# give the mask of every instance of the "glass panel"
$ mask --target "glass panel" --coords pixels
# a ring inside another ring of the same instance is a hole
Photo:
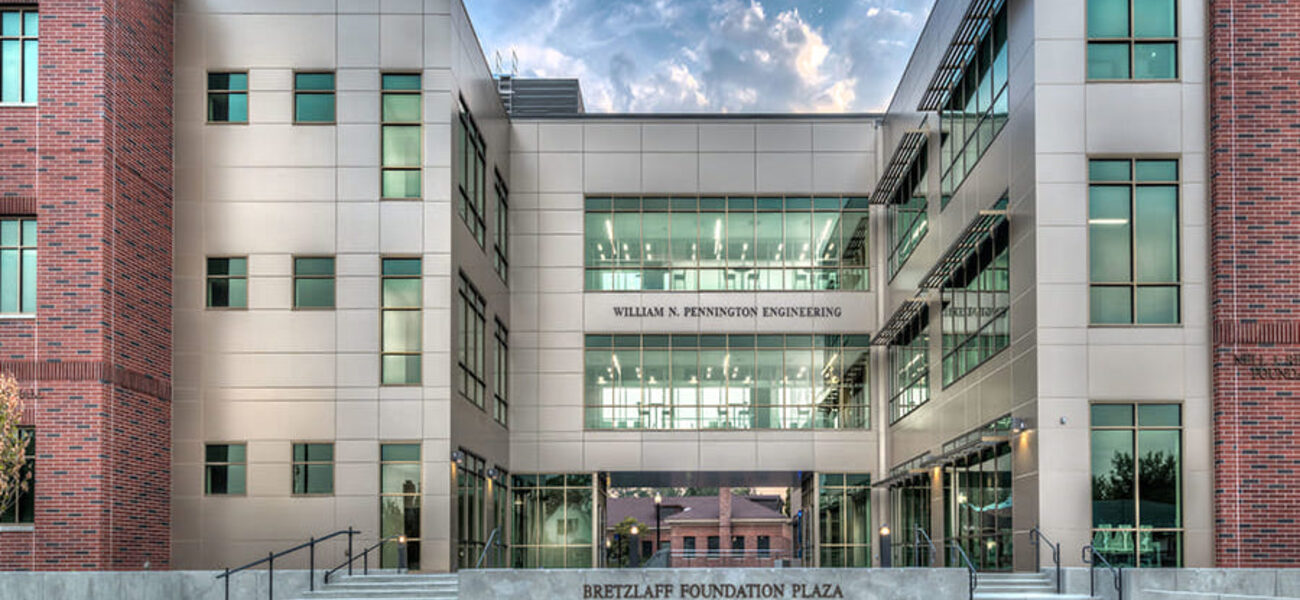
[[[405,493],[410,494],[419,492],[421,463],[416,462],[409,463],[381,463],[381,493]]]
[[[383,94],[382,99],[382,120],[386,122],[419,122],[421,117],[421,97],[417,94]]]
[[[1096,182],[1108,181],[1123,182],[1127,182],[1132,180],[1130,160],[1091,160],[1089,163],[1089,180]]]
[[[1135,213],[1136,253],[1136,274],[1138,282],[1173,282],[1178,280],[1178,211],[1177,188],[1173,186],[1138,186],[1136,193]]]
[[[1166,43],[1136,43],[1133,50],[1134,54],[1133,73],[1135,79],[1172,79],[1177,77],[1177,67],[1176,56],[1177,44],[1172,42]]]
[[[421,128],[417,126],[409,126],[405,125],[395,126],[390,125],[382,127],[383,134],[382,147],[382,166],[419,166],[421,157],[420,138]]]
[[[1128,404],[1094,404],[1091,408],[1091,427],[1128,427],[1134,425],[1133,406]]]
[[[25,22],[24,29],[24,35],[29,36],[35,36],[39,35],[39,16],[37,12],[33,11],[24,12],[24,18]]]
[[[1181,406],[1174,404],[1144,404],[1138,406],[1138,423],[1143,427],[1181,426]]]
[[[1139,430],[1138,435],[1138,447],[1141,453],[1138,465],[1138,496],[1140,500],[1139,513],[1141,527],[1175,528],[1181,525],[1181,432],[1177,430]]]
[[[4,40],[0,47],[0,102],[19,102],[23,99],[21,93],[22,73],[22,65],[21,44],[20,40]],[[18,13],[6,13],[6,22],[11,14],[17,23]]]
[[[1140,160],[1136,162],[1136,180],[1140,182],[1151,182],[1166,181],[1173,182],[1178,180],[1178,160]]]
[[[312,494],[328,494],[333,493],[333,480],[334,470],[333,465],[305,465],[306,479],[305,493]]]
[[[297,258],[295,261],[295,274],[300,276],[305,275],[334,275],[334,259],[330,258]]]
[[[383,306],[387,308],[398,307],[419,307],[421,302],[421,279],[415,278],[385,278],[382,283],[383,287]]]
[[[1132,288],[1128,286],[1092,286],[1090,290],[1090,306],[1091,322],[1095,324],[1127,324],[1132,323]]]
[[[1087,75],[1089,79],[1128,79],[1130,74],[1129,63],[1129,43],[1097,43],[1088,43],[1087,50]]]
[[[642,240],[644,255],[643,265],[668,265],[670,256],[669,251],[669,225],[670,215],[666,213],[642,213]]]
[[[421,76],[417,74],[384,74],[382,77],[382,88],[385,90],[396,90],[417,91],[421,89]]]
[[[1094,282],[1131,282],[1132,267],[1130,221],[1130,186],[1091,186],[1089,190],[1089,240],[1090,280]]]
[[[1130,430],[1093,430],[1092,435],[1091,452],[1093,501],[1092,506],[1093,526],[1100,529],[1117,528],[1133,528],[1136,523],[1134,511],[1134,433]]]
[[[14,313],[19,311],[19,250],[13,249],[6,249],[0,252],[0,312],[7,313]]]
[[[385,170],[382,174],[382,197],[387,198],[421,198],[421,171],[417,170]]]
[[[1144,567],[1181,567],[1181,552],[1182,532],[1157,532],[1143,531],[1139,540],[1140,564]]]
[[[21,304],[20,311],[27,313],[34,313],[36,309],[37,276],[36,249],[24,249],[22,253],[22,259]]]
[[[1117,37],[1121,38],[1129,36],[1129,0],[1087,0],[1087,34],[1089,38]]]
[[[22,33],[22,20],[20,11],[3,11],[3,15],[1,32],[6,36],[20,36]]]
[[[312,308],[317,307],[333,307],[335,302],[335,291],[334,278],[323,278],[299,279],[295,281],[295,306]]]
[[[813,256],[811,247],[812,231],[812,217],[810,213],[786,213],[785,218],[785,230],[784,247],[782,251],[786,266],[811,266],[813,262]]]
[[[381,378],[383,384],[389,385],[416,384],[420,382],[421,372],[420,355],[386,355],[382,357],[381,367],[382,371]]]
[[[323,91],[334,91],[334,75],[330,73],[297,73],[295,76],[295,88],[298,90]]]
[[[381,447],[381,461],[417,461],[421,460],[419,444],[383,444]]]
[[[420,259],[387,258],[382,260],[382,274],[386,276],[408,275],[415,276],[421,275],[420,267],[421,263]]]
[[[1142,324],[1175,324],[1179,322],[1179,290],[1177,286],[1138,286],[1136,293],[1136,322]]]
[[[1176,5],[1175,0],[1133,0],[1133,37],[1175,37],[1175,15]]]
[[[295,117],[298,122],[332,122],[335,118],[335,95],[319,93],[317,94],[297,94],[295,98]]]
[[[39,53],[38,40],[25,40],[23,59],[24,63],[23,74],[23,102],[30,103],[36,103],[38,99]]]
[[[22,220],[21,226],[22,232],[21,236],[22,240],[22,245],[29,246],[35,246],[37,243],[37,221],[30,219]]]

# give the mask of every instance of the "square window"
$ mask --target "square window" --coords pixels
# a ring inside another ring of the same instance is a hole
[[[208,444],[205,448],[205,495],[242,495],[246,493],[246,453],[244,444]]]
[[[207,117],[209,122],[216,123],[248,123],[248,73],[229,72],[208,73],[208,104]]]
[[[292,468],[293,494],[299,495],[316,494],[332,494],[334,490],[334,445],[330,443],[293,443]]]
[[[294,285],[294,307],[299,308],[335,308],[335,276],[334,257],[313,257],[311,258],[295,258]]]
[[[335,77],[333,73],[295,73],[295,104],[294,109],[295,121],[301,123],[331,123],[335,121]]]
[[[247,308],[247,259],[243,257],[207,258],[207,308]]]

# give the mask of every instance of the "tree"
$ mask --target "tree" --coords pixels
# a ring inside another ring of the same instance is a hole
[[[647,531],[646,526],[638,521],[633,517],[628,517],[615,526],[613,539],[609,548],[609,565],[615,567],[628,567],[630,556],[631,530],[635,526],[641,535],[645,535]],[[642,562],[650,557],[641,557]]]
[[[19,428],[22,411],[22,405],[16,380],[8,374],[0,374],[0,515],[14,507],[19,495],[27,490],[31,473],[25,468],[26,460],[26,451],[30,434]]]

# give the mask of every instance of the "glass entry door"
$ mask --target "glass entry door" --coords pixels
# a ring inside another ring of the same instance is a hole
[[[396,535],[406,535],[406,567],[410,570],[418,570],[420,566],[421,493],[422,489],[420,444],[381,444],[380,495],[380,539]],[[396,568],[401,566],[399,544],[389,543],[382,546],[381,563],[382,568]]]
[[[979,570],[1010,570],[1012,566],[1012,468],[1010,443],[1003,442],[974,452],[944,468],[945,523],[946,537],[957,542]],[[947,565],[961,565],[960,557],[949,556]]]

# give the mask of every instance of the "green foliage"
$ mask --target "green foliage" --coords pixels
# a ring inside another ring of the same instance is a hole
[[[608,549],[609,555],[609,567],[629,567],[632,528],[636,527],[641,535],[646,535],[648,531],[645,525],[639,522],[633,517],[628,517],[615,526],[613,538]],[[642,562],[650,557],[640,557]]]
[[[13,507],[17,500],[19,494],[26,491],[29,485],[30,473],[24,467],[26,460],[26,452],[30,434],[19,427],[22,411],[22,405],[16,380],[8,374],[0,374],[0,515]]]

